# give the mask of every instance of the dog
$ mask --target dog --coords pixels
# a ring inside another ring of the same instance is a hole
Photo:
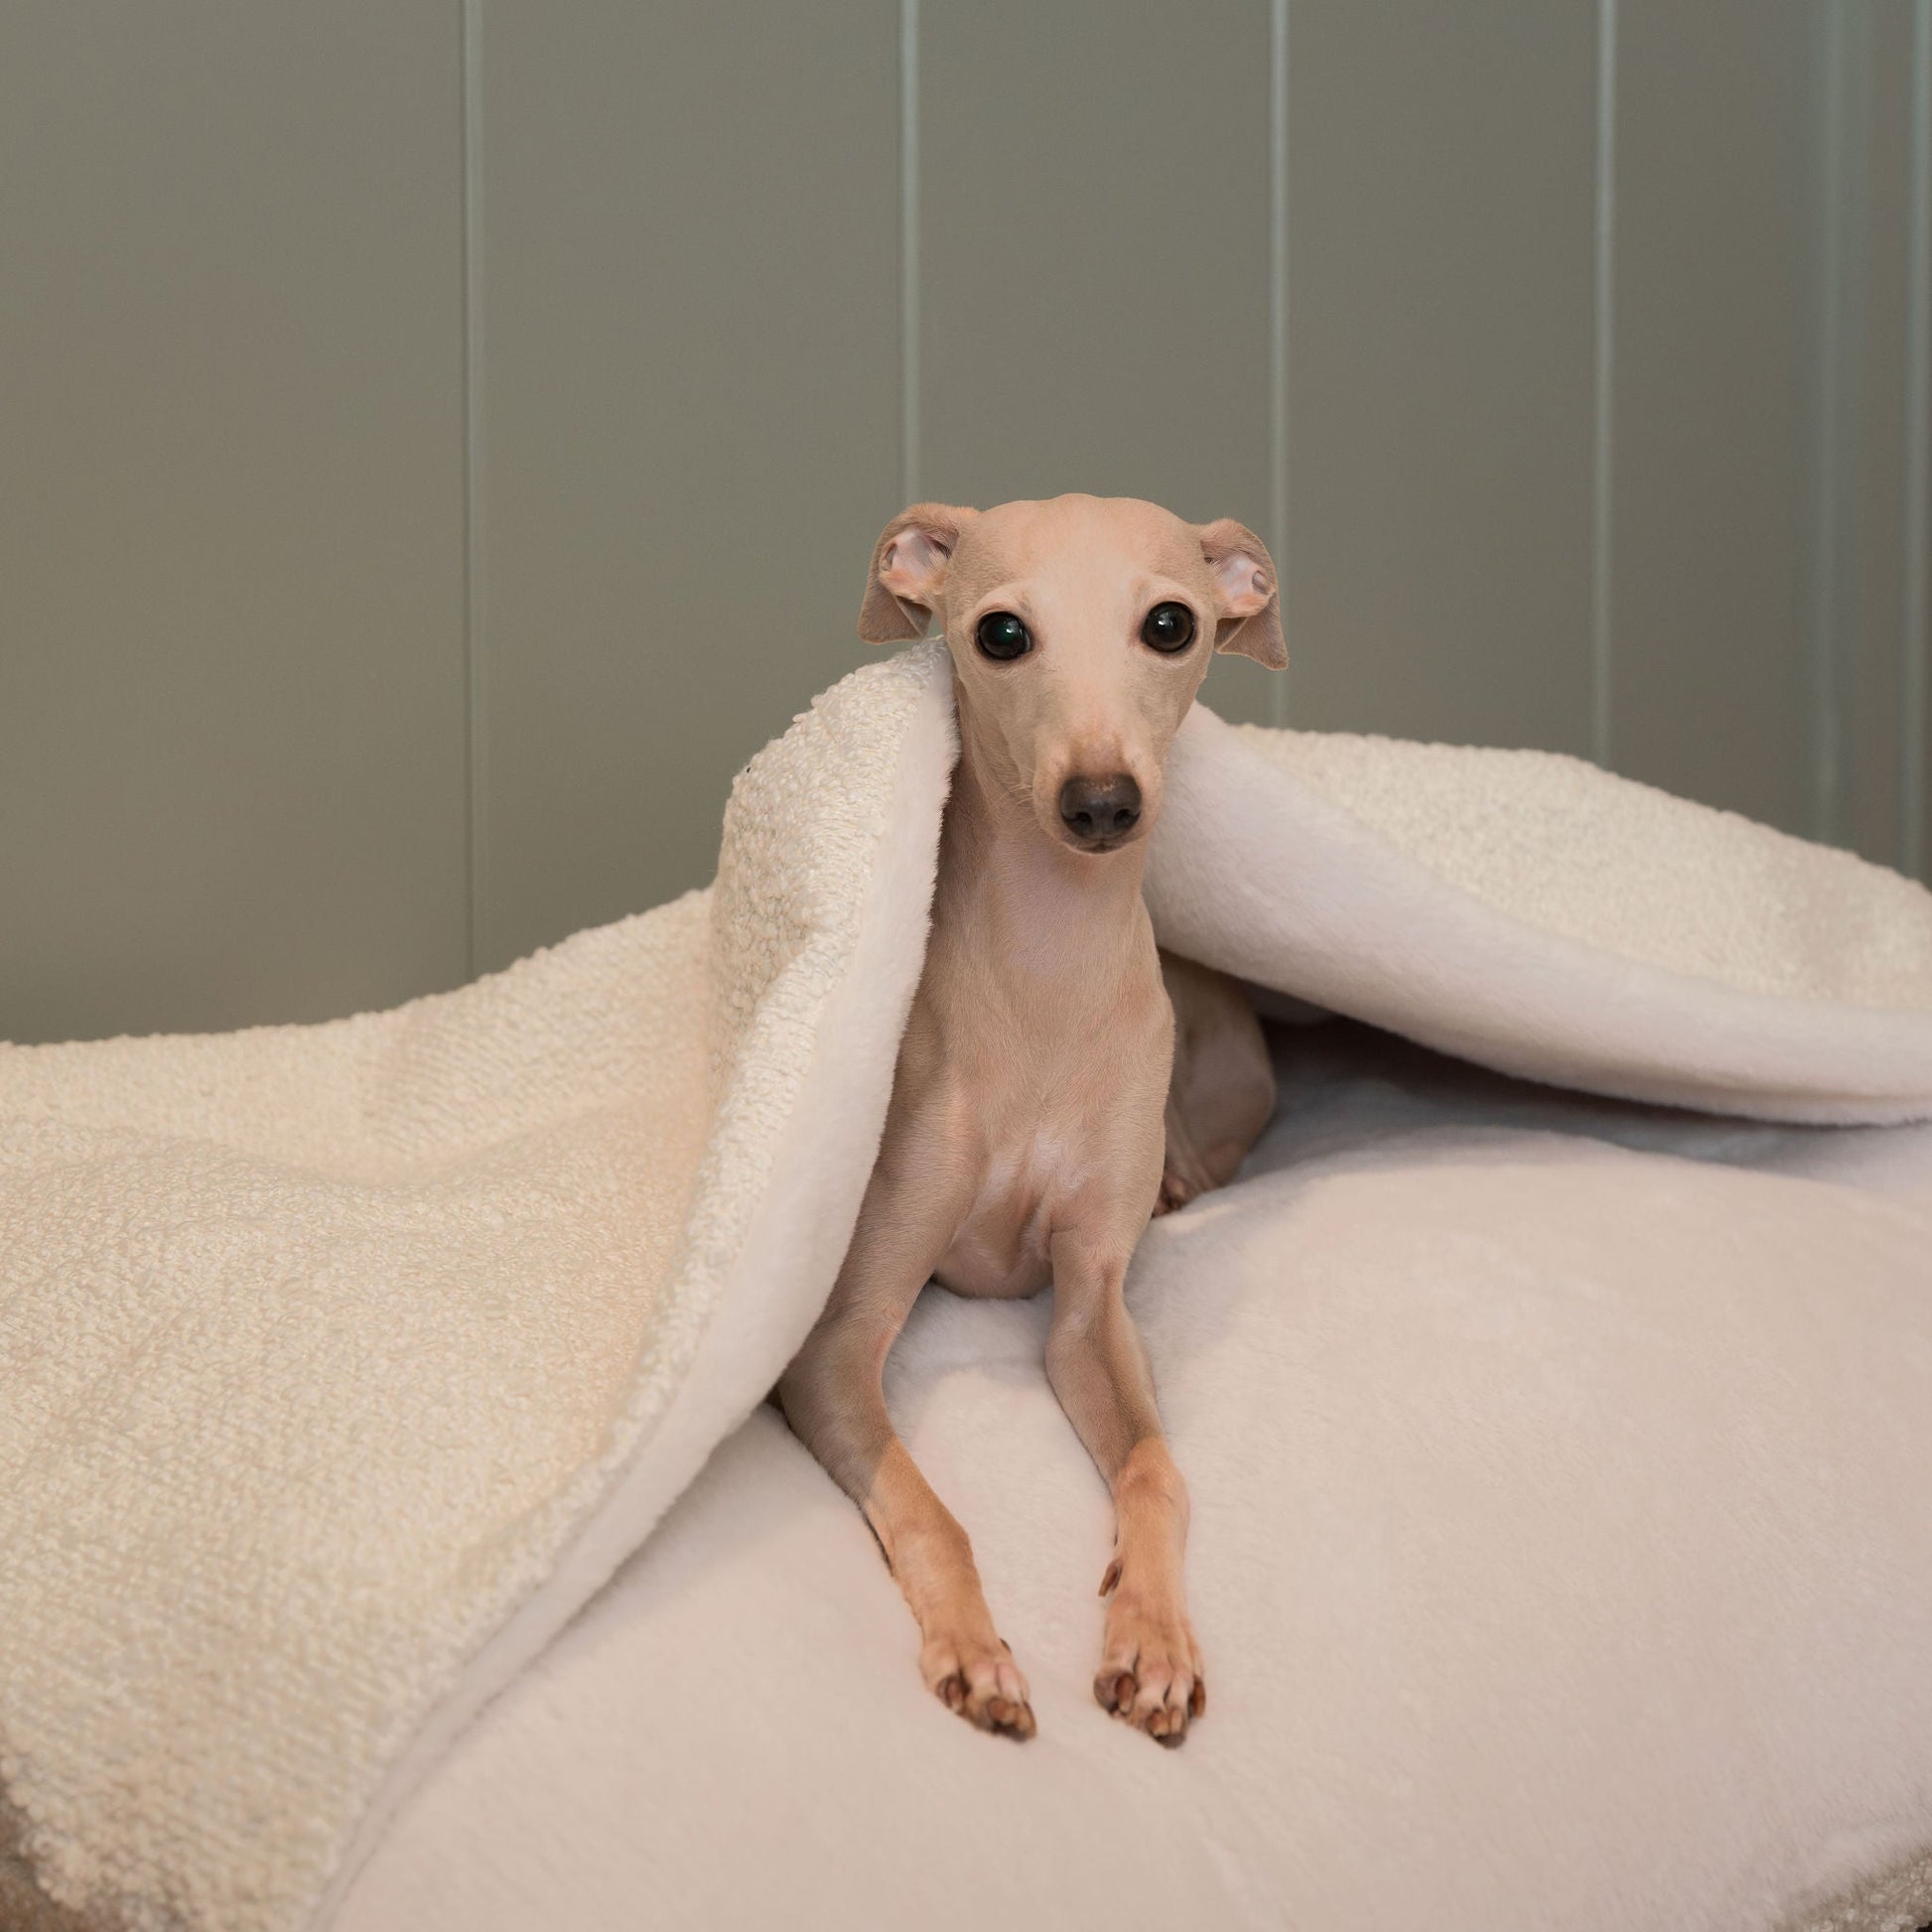
[[[1183,1568],[1189,1497],[1163,1436],[1146,1350],[1122,1299],[1126,1266],[1149,1219],[1230,1179],[1275,1109],[1275,1086],[1261,1026],[1238,985],[1205,967],[1159,953],[1141,891],[1147,839],[1160,814],[1168,750],[1217,649],[1286,666],[1275,567],[1260,539],[1232,519],[1196,526],[1150,502],[1071,495],[975,510],[923,502],[893,518],[874,548],[858,635],[874,645],[918,638],[936,617],[952,660],[961,753],[943,817],[928,950],[899,1050],[886,1127],[848,1252],[829,1302],[776,1391],[791,1428],[864,1512],[918,1624],[925,1685],[980,1728],[1026,1739],[1036,1729],[1026,1678],[993,1624],[967,1536],[921,1475],[889,1422],[881,1380],[889,1350],[928,1280],[964,1296],[1021,1297],[1053,1286],[1044,1371],[1113,1494],[1116,1527],[1095,1695],[1104,1708],[1169,1746],[1206,1710],[1201,1655],[1186,1612]]]

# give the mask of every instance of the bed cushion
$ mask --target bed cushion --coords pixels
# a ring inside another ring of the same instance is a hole
[[[1284,1109],[1241,1182],[1153,1227],[1130,1281],[1194,1512],[1188,1571],[1211,1707],[1180,1752],[1163,1752],[1100,1712],[1089,1691],[1110,1526],[1105,1492],[1042,1380],[1046,1303],[973,1304],[928,1290],[891,1363],[889,1400],[911,1451],[971,1533],[997,1620],[1029,1673],[1041,1731],[1026,1746],[973,1732],[921,1689],[913,1627],[861,1519],[767,1409],[725,1444],[646,1549],[471,1733],[402,1815],[345,1901],[338,1932],[613,1932],[631,1927],[1104,1925],[1461,1931],[1910,1927],[1932,1913],[1932,1128],[1784,1128],[1565,1094],[1472,1068],[1340,1021],[1277,1035]]]

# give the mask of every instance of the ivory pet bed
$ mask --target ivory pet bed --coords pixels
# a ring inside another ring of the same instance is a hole
[[[740,779],[714,890],[572,940],[470,989],[325,1027],[0,1051],[0,1926],[281,1929],[842,1923],[1577,1927],[1906,1924],[1931,1913],[1932,1714],[1932,1128],[1788,1128],[1660,1111],[1658,1101],[1776,1123],[1932,1119],[1932,896],[1880,870],[1551,758],[1235,730],[1198,711],[1179,739],[1149,891],[1164,941],[1257,981],[1495,1069],[1621,1100],[1529,1088],[1342,1023],[1284,1035],[1284,1111],[1247,1179],[1151,1231],[1131,1285],[1196,1508],[1189,1581],[1216,1701],[1181,1753],[1155,1751],[1087,1700],[1107,1511],[1036,1365],[1042,1308],[926,1301],[894,1361],[893,1400],[916,1454],[974,1534],[996,1612],[1031,1674],[1042,1735],[1021,1748],[949,1721],[917,1686],[910,1628],[860,1521],[759,1402],[817,1311],[857,1210],[919,959],[951,740],[944,658],[922,645],[840,684]],[[544,1649],[676,1502],[672,1519],[561,1642]]]

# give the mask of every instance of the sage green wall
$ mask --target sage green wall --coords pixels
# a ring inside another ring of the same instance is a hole
[[[1556,748],[1916,870],[1932,855],[1932,643],[1925,611],[1932,530],[1932,0],[843,0],[738,9],[707,0],[333,0],[330,6],[24,0],[0,12],[0,1035],[26,1039],[318,1018],[406,999],[704,882],[732,772],[860,653],[851,624],[876,528],[909,494],[977,501],[1074,488],[1152,495],[1194,517],[1237,514],[1276,543],[1288,585],[1290,676],[1219,665],[1208,698],[1230,714],[1327,728]]]

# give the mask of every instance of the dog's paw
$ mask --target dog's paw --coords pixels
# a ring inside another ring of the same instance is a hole
[[[1036,1728],[1028,1686],[1005,1642],[950,1633],[930,1637],[921,1645],[920,1668],[928,1689],[952,1710],[983,1729],[1021,1739],[1034,1737]]]
[[[1118,1563],[1109,1566],[1101,1593],[1112,1591],[1105,1628],[1102,1662],[1094,1680],[1095,1697],[1102,1707],[1170,1748],[1183,1742],[1190,1721],[1205,1714],[1206,1694],[1199,1649],[1179,1600],[1122,1587]]]

